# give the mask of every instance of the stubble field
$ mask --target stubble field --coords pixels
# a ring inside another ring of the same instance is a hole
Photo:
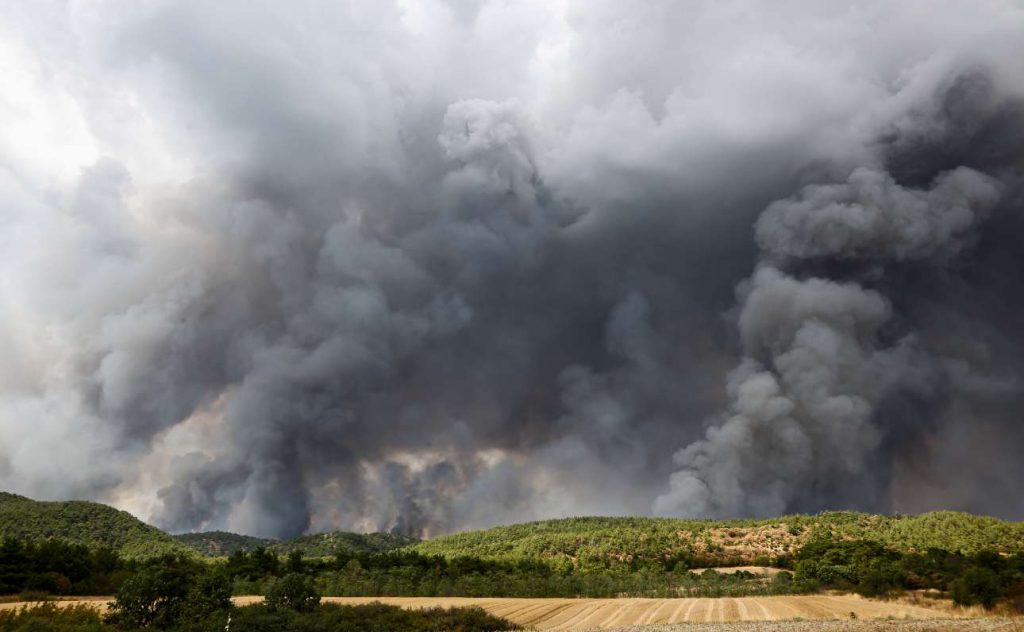
[[[407,598],[325,598],[325,601],[354,604],[377,601],[409,608],[467,606],[478,606],[491,613],[523,626],[544,630],[586,630],[657,624],[694,623],[723,623],[741,621],[775,621],[799,619],[851,619],[854,615],[858,620],[892,618],[934,619],[949,616],[943,612],[923,607],[864,599],[856,596],[815,595],[730,598],[637,599],[541,599]]]
[[[892,602],[865,599],[855,595],[802,595],[733,598],[631,599],[534,599],[500,598],[325,597],[322,601],[346,604],[363,604],[377,601],[409,608],[477,606],[522,626],[538,630],[606,630],[613,632],[864,632],[876,630],[895,632],[1024,632],[1024,624],[1018,619],[979,618],[952,618],[949,610]],[[102,609],[111,597],[61,599],[60,605],[84,604]],[[260,596],[234,597],[236,605],[247,605],[263,600]],[[0,603],[0,609],[22,607],[24,602]]]

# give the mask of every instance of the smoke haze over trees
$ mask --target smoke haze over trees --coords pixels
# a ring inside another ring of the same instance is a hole
[[[395,531],[420,536],[528,519],[585,514],[756,516],[834,508],[907,513],[947,507],[1024,519],[1024,424],[1024,8],[1012,0],[808,2],[461,0],[318,2],[100,2],[16,2],[0,8],[0,342],[0,488],[42,499],[85,498],[111,502],[171,531],[223,529],[272,538],[330,529]]]

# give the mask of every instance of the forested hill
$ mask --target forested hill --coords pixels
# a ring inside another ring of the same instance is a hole
[[[759,520],[731,520],[723,521],[658,518],[573,518],[535,522],[444,536],[418,543],[410,548],[421,553],[450,557],[469,556],[500,560],[539,559],[556,562],[560,559],[581,563],[663,561],[675,558],[699,564],[718,565],[771,562],[775,558],[792,553],[807,542],[818,539],[841,540],[860,539],[874,541],[904,552],[919,551],[935,548],[968,553],[989,549],[1007,553],[1024,552],[1024,524],[957,512],[936,512],[913,516],[884,516],[850,512],[827,512],[814,516],[801,515]]]
[[[238,551],[251,551],[261,546],[272,552],[283,556],[297,550],[305,557],[329,557],[340,553],[348,555],[369,555],[386,552],[408,546],[416,542],[413,538],[393,534],[381,533],[364,534],[348,532],[334,532],[313,534],[282,541],[259,538],[220,531],[174,535],[175,539],[207,557],[229,556]]]
[[[190,550],[162,531],[139,520],[130,514],[100,503],[81,501],[47,502],[34,500],[18,495],[0,492],[0,538],[11,537],[27,540],[39,540],[56,539],[75,544],[83,544],[91,548],[111,547],[127,558],[146,558],[174,552],[189,552]]]
[[[259,547],[269,547],[275,544],[276,540],[243,535],[222,531],[211,531],[210,532],[188,533],[171,536],[177,541],[206,557],[212,557],[229,556],[240,551],[251,551]]]
[[[307,535],[277,543],[269,549],[280,554],[287,554],[297,550],[302,552],[304,557],[319,557],[332,556],[340,553],[348,555],[369,555],[388,552],[412,545],[418,541],[414,538],[390,533],[375,533],[363,534],[340,531]]]
[[[814,540],[869,540],[903,552],[918,552],[933,548],[970,553],[988,549],[1006,553],[1024,552],[1024,523],[954,512],[937,512],[913,516],[884,516],[850,512],[827,512],[813,516],[797,515],[771,519],[718,521],[657,518],[573,518],[534,522],[450,535],[420,542],[396,534],[334,532],[309,535],[282,542],[223,532],[212,532],[171,536],[122,511],[99,503],[79,501],[42,502],[0,491],[0,536],[31,540],[57,539],[94,548],[108,546],[129,558],[145,558],[173,552],[196,552],[205,556],[224,556],[261,547],[282,556],[298,550],[304,557],[361,556],[397,551],[409,551],[452,558],[463,556],[512,561],[531,560],[587,566],[683,561],[688,565],[769,564]]]

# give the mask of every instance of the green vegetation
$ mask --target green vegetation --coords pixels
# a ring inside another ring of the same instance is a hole
[[[109,612],[105,615],[86,607],[59,608],[50,603],[0,613],[0,629],[10,632],[85,632],[149,630],[172,632],[206,632],[228,628],[236,632],[363,632],[367,630],[386,630],[390,632],[486,632],[518,629],[514,624],[475,608],[407,610],[378,603],[356,606],[321,604],[311,576],[291,573],[274,582],[265,603],[237,608],[230,601],[229,578],[223,569],[184,557],[170,556],[141,568],[121,586]]]
[[[206,632],[224,630],[229,616],[231,632],[363,632],[375,630],[393,632],[492,632],[496,630],[517,630],[519,626],[474,607],[465,608],[405,610],[399,607],[376,603],[364,605],[325,604],[304,612],[279,608],[275,609],[263,604],[240,607],[226,607],[197,619],[184,616],[179,620],[162,621],[143,628],[135,627],[114,616],[106,618],[98,611],[86,606],[59,608],[50,602],[17,610],[0,611],[0,628],[6,632],[110,632],[145,629],[172,632]]]
[[[232,613],[231,632],[264,632],[270,630],[285,632],[363,632],[372,631],[405,632],[491,632],[499,630],[517,630],[521,628],[506,620],[490,615],[480,608],[443,608],[406,610],[396,606],[375,603],[364,605],[347,605],[325,604],[310,612],[301,612],[283,609],[274,610],[264,605],[255,605],[237,609]]]
[[[298,612],[314,612],[320,604],[320,597],[312,577],[301,573],[294,572],[272,582],[266,592],[265,600],[268,610],[292,610]]]
[[[747,573],[723,574],[708,572],[701,575],[682,569],[672,570],[648,568],[634,569],[624,566],[579,570],[569,565],[556,570],[543,561],[531,560],[507,561],[425,556],[415,552],[399,551],[370,555],[339,554],[331,558],[304,559],[294,554],[285,561],[265,550],[259,549],[250,553],[240,552],[227,559],[224,569],[234,580],[235,594],[268,594],[277,588],[283,575],[298,573],[315,578],[318,590],[328,596],[599,597],[637,596],[658,597],[697,596],[705,597],[724,596],[791,594],[806,589],[792,581],[788,572],[772,579]]]
[[[867,597],[875,597],[906,589],[932,589],[947,594],[959,605],[980,605],[990,609],[1000,600],[1017,605],[1024,594],[1024,553],[1005,555],[990,550],[967,554],[932,548],[924,552],[904,553],[870,541],[858,540],[835,542],[821,540],[807,544],[791,558],[779,561],[795,567],[795,581],[804,585],[854,591]]]
[[[304,557],[327,557],[342,553],[352,555],[384,553],[411,545],[417,542],[415,538],[389,533],[377,533],[363,534],[339,531],[308,535],[289,540],[278,542],[268,547],[270,551],[283,555],[287,555],[297,551]]]
[[[174,535],[171,537],[206,557],[229,556],[240,551],[249,552],[261,547],[276,554],[285,555],[297,552],[304,557],[329,557],[338,553],[359,554],[371,554],[387,552],[408,546],[418,542],[415,538],[389,533],[376,533],[364,534],[339,531],[307,535],[284,541],[247,536],[221,531]]]
[[[544,521],[446,536],[423,542],[392,534],[324,533],[279,542],[221,532],[170,537],[120,511],[91,502],[44,503],[0,492],[0,533],[8,534],[0,546],[0,593],[101,594],[120,590],[120,620],[128,625],[156,625],[159,620],[197,621],[220,609],[229,594],[268,594],[267,617],[300,617],[317,610],[316,593],[337,596],[595,597],[635,596],[656,597],[791,594],[831,587],[876,596],[907,589],[931,589],[964,604],[1024,603],[1024,524],[953,512],[891,517],[847,512],[757,520],[718,521],[644,518],[580,518]],[[692,573],[695,568],[747,564],[792,569],[773,578],[745,573]],[[177,583],[180,591],[159,601],[164,611],[147,610],[155,590],[166,583]]]
[[[145,558],[187,551],[186,547],[164,532],[142,522],[130,514],[99,503],[81,501],[43,502],[0,491],[0,538],[7,537],[36,541],[51,539],[73,544],[79,544],[93,549],[110,548],[129,558]]]
[[[15,610],[0,610],[0,629],[9,632],[111,632],[116,628],[104,624],[100,613],[95,609],[85,605],[63,608],[50,603],[44,603],[39,605]]]
[[[1024,552],[1024,524],[956,512],[937,512],[915,516],[883,516],[851,512],[825,512],[815,516],[798,515],[759,520],[728,520],[722,521],[655,518],[575,518],[528,523],[444,536],[413,545],[410,549],[423,554],[450,557],[467,556],[499,560],[540,559],[557,566],[567,561],[578,568],[599,567],[622,564],[631,566],[672,567],[672,561],[683,560],[698,566],[765,564],[778,557],[792,554],[803,545],[816,540],[868,540],[904,552],[924,551],[932,547],[967,553],[990,550],[1006,553]]]
[[[128,563],[109,548],[90,549],[81,544],[68,544],[58,540],[46,540],[34,543],[7,538],[0,544],[0,595],[25,592],[39,592],[53,594],[75,594],[79,595],[112,594],[131,573],[127,569]]]
[[[172,536],[175,540],[184,545],[207,557],[229,556],[239,551],[251,551],[258,547],[266,547],[275,544],[276,540],[243,535],[222,531],[210,531],[212,532],[191,533],[181,534]]]

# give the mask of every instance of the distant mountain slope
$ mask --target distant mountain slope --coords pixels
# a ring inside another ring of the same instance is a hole
[[[270,547],[278,542],[275,540],[243,535],[222,531],[205,532],[180,534],[171,536],[177,541],[189,547],[204,556],[208,557],[229,556],[239,551],[250,551],[258,547]]]
[[[364,534],[349,532],[332,532],[307,535],[284,541],[266,539],[220,531],[175,535],[174,539],[207,557],[228,556],[238,551],[250,551],[261,546],[280,555],[286,555],[295,550],[301,551],[303,557],[328,557],[340,552],[355,554],[374,554],[398,549],[416,543],[415,539],[398,535],[383,533]]]
[[[270,549],[281,554],[287,554],[294,550],[300,550],[305,557],[324,557],[333,555],[340,551],[352,554],[370,554],[381,553],[409,546],[417,542],[415,538],[389,533],[375,533],[363,534],[339,531],[307,535],[274,544]]]
[[[914,516],[885,516],[848,512],[826,512],[815,516],[799,515],[760,520],[730,520],[722,521],[655,518],[575,518],[535,522],[444,536],[421,542],[409,548],[418,552],[452,557],[461,555],[510,560],[529,558],[557,562],[562,559],[586,564],[635,563],[647,560],[687,559],[702,564],[733,564],[759,562],[789,553],[815,538],[872,540],[903,551],[921,551],[931,547],[968,552],[989,548],[1005,552],[1024,551],[1024,524],[956,512],[938,512]]]
[[[103,504],[83,501],[43,502],[0,491],[0,537],[12,537],[35,540],[53,538],[94,547],[106,546],[116,549],[128,558],[147,558],[167,553],[190,552],[189,549],[158,529],[142,522],[128,513]]]

